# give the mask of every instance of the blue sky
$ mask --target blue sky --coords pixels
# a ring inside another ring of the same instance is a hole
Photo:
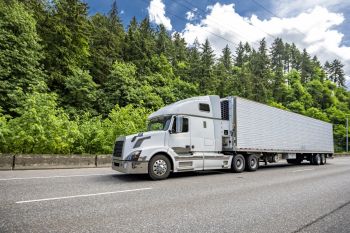
[[[344,63],[346,74],[350,76],[350,0],[267,0],[263,1],[255,0],[195,0],[117,0],[118,9],[123,22],[126,27],[134,15],[139,21],[146,17],[150,17],[151,22],[155,24],[163,23],[170,32],[180,32],[189,45],[196,38],[201,42],[208,38],[218,55],[222,49],[227,43],[233,50],[238,41],[247,41],[255,46],[261,38],[265,37],[268,43],[272,42],[274,38],[281,37],[285,41],[296,44],[301,49],[305,48],[313,55],[317,55],[322,62],[338,58]],[[108,13],[113,0],[83,0],[89,4],[89,14],[102,13]]]

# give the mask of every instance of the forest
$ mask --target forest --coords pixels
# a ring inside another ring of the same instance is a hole
[[[0,0],[0,153],[22,153],[81,154],[111,153],[114,141],[117,136],[139,132],[145,130],[148,114],[163,106],[188,97],[202,95],[218,95],[222,97],[236,95],[332,123],[334,131],[335,151],[344,151],[346,140],[346,119],[350,111],[350,95],[345,85],[344,65],[337,59],[321,63],[316,56],[311,56],[305,49],[301,50],[293,43],[287,43],[276,37],[271,45],[263,38],[256,46],[242,41],[233,48],[228,45],[224,46],[220,55],[216,55],[208,39],[202,44],[197,41],[190,45],[185,42],[180,33],[169,33],[164,26],[151,24],[148,18],[138,21],[134,18],[124,27],[115,1],[107,14],[88,15],[88,4],[78,0]]]

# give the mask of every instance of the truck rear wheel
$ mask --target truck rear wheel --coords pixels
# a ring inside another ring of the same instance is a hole
[[[253,154],[246,156],[246,170],[249,171],[256,171],[258,169],[259,165],[259,160],[257,156]]]
[[[321,163],[321,155],[319,154],[317,154],[312,157],[313,163],[311,164],[316,165],[320,165]]]
[[[323,154],[321,156],[321,163],[319,164],[323,165],[326,164],[326,156],[327,155]]]
[[[157,154],[159,155],[156,155],[150,160],[148,168],[148,173],[151,179],[156,180],[160,180],[165,179],[169,176],[170,172],[171,166],[169,159],[165,156],[161,154]]]
[[[234,154],[232,161],[231,170],[236,173],[240,173],[244,171],[245,169],[245,160],[243,156],[239,154],[235,155]]]

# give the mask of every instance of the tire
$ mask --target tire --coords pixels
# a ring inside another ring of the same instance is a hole
[[[321,155],[319,154],[317,154],[312,157],[313,163],[313,165],[317,165],[317,166],[321,164]]]
[[[248,155],[246,158],[246,166],[245,166],[247,171],[256,171],[259,167],[259,160],[257,156],[253,154],[252,155]]]
[[[326,156],[327,155],[323,154],[321,156],[321,163],[319,164],[323,165],[326,164]]]
[[[233,156],[232,161],[231,168],[232,172],[236,173],[240,173],[244,171],[245,169],[245,160],[243,156],[239,154]]]
[[[149,163],[148,167],[148,171],[149,177],[153,180],[159,180],[166,179],[170,174],[171,168],[171,164],[168,158],[164,155],[159,154],[152,157],[152,158]]]

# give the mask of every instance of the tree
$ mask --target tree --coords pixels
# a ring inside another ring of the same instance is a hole
[[[281,38],[276,38],[274,42],[273,42],[270,50],[271,58],[271,68],[273,72],[273,74],[272,93],[273,97],[278,101],[281,101],[283,97],[281,95],[281,89],[284,82],[284,78],[285,62],[284,63],[285,55],[284,46],[283,42]]]
[[[266,42],[264,38],[260,41],[260,45],[258,51],[253,50],[250,63],[251,70],[253,77],[252,86],[253,99],[260,102],[266,103],[269,99],[271,95],[270,90],[270,81],[271,77],[270,64],[270,60],[267,54]]]
[[[301,58],[301,68],[300,66],[301,72],[301,80],[302,84],[304,84],[311,80],[312,72],[313,72],[313,68],[310,56],[306,50],[307,49],[303,49],[303,52]]]
[[[216,85],[215,79],[213,73],[213,66],[215,61],[214,59],[215,57],[213,49],[211,47],[210,43],[208,39],[207,38],[203,44],[202,43],[201,50],[201,69],[200,67],[201,73],[201,78],[199,82],[199,88],[205,93],[210,94],[208,93],[213,93],[214,95],[216,88],[217,83]]]
[[[199,49],[200,49],[200,45],[197,39],[196,39],[193,44],[189,49],[189,58],[188,63],[189,61],[189,67],[188,76],[183,78],[185,79],[183,80],[193,83],[197,83],[198,85],[201,77],[200,68],[201,70],[201,57]]]
[[[222,51],[222,54],[217,65],[216,66],[216,76],[218,80],[218,87],[217,94],[218,94],[222,97],[226,96],[225,87],[227,84],[228,80],[230,80],[230,76],[232,75],[232,65],[233,67],[232,60],[232,54],[230,49],[227,44]]]
[[[345,87],[345,73],[343,69],[344,65],[337,59],[334,59],[331,64],[328,62],[326,62],[325,67],[327,70],[329,80],[333,81],[335,83],[340,87]]]
[[[116,61],[113,65],[112,70],[105,83],[104,82],[101,91],[100,106],[102,106],[101,110],[104,114],[108,114],[114,107],[117,104],[122,107],[126,106],[128,104],[138,104],[138,83],[136,79],[136,66],[131,63],[127,63]]]
[[[77,96],[76,90],[82,90],[86,89],[95,93],[96,86],[92,81],[88,81],[87,72],[89,65],[89,58],[90,54],[89,47],[89,40],[90,24],[87,17],[87,4],[77,0],[54,0],[50,5],[49,16],[44,26],[46,29],[45,33],[42,35],[45,49],[45,60],[42,61],[49,76],[48,86],[50,90],[56,92],[62,99],[61,105],[71,109],[70,113],[75,114],[73,109],[80,111],[87,111],[86,106],[93,106],[93,102],[94,98],[89,98],[85,99],[86,102],[93,101],[82,106],[79,99],[75,100]],[[93,113],[93,109],[88,109]],[[72,85],[78,85],[73,88]],[[88,86],[83,86],[85,84]]]
[[[16,113],[12,110],[17,107],[19,103],[24,98],[23,93],[30,93],[34,91],[46,91],[46,87],[43,83],[45,76],[40,65],[40,61],[43,57],[42,48],[40,44],[40,39],[36,30],[36,23],[31,15],[22,4],[15,1],[10,1],[6,3],[2,0],[0,3],[0,104],[5,114],[14,114]]]
[[[101,84],[106,81],[107,77],[110,73],[113,63],[117,60],[121,60],[122,58],[123,43],[125,34],[123,26],[118,13],[118,9],[115,0],[108,15],[106,16],[98,13],[91,17],[91,25],[92,23],[90,41],[91,42],[90,49],[91,53],[90,60],[91,62],[90,71],[93,78],[96,83]]]

